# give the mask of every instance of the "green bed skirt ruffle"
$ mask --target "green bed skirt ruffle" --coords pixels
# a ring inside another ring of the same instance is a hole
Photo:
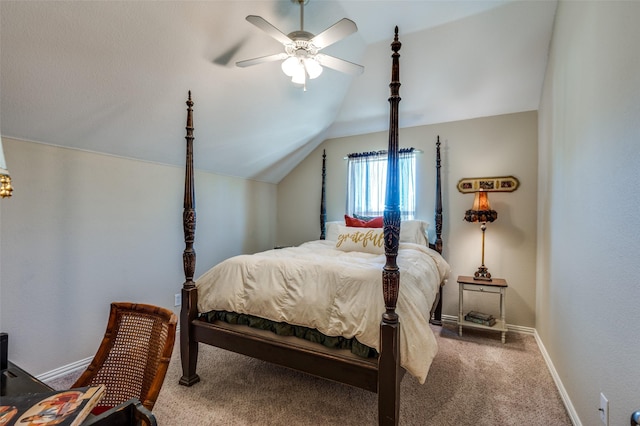
[[[244,325],[258,329],[271,331],[280,336],[293,336],[324,345],[331,348],[346,349],[350,350],[354,354],[366,358],[374,358],[378,356],[378,352],[373,348],[367,346],[361,343],[355,338],[350,339],[339,336],[335,337],[331,336],[327,336],[315,329],[267,320],[262,318],[250,315],[223,311],[211,311],[206,313],[200,314],[200,318],[208,322],[212,322],[218,320],[231,324],[235,324]]]

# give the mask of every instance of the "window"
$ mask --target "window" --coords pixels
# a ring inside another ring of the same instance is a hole
[[[375,216],[383,216],[385,204],[387,165],[387,152],[383,151],[349,154],[348,159],[347,184],[347,194],[346,213],[350,215]],[[409,220],[414,218],[415,212],[415,152],[413,148],[399,150],[398,166],[399,170],[399,197],[401,216],[401,220]]]

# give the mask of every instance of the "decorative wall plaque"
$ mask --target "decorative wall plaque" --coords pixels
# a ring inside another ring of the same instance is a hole
[[[458,183],[457,188],[462,193],[470,193],[482,190],[488,192],[513,192],[518,188],[519,182],[517,178],[513,176],[506,176],[502,177],[471,178],[462,178]]]

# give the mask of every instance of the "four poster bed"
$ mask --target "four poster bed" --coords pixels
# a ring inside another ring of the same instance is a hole
[[[398,424],[400,383],[406,370],[423,382],[438,348],[428,322],[440,323],[442,286],[449,267],[442,257],[442,221],[439,140],[437,144],[436,171],[436,244],[403,239],[411,225],[405,222],[402,232],[398,190],[398,147],[399,53],[400,45],[397,26],[393,43],[388,158],[387,196],[382,229],[338,227],[336,237],[328,228],[325,237],[324,162],[321,213],[321,239],[290,248],[276,249],[253,255],[235,256],[215,266],[194,283],[195,253],[193,247],[195,232],[192,99],[188,99],[186,169],[183,224],[185,235],[184,265],[185,281],[182,289],[181,326],[180,338],[182,373],[180,384],[190,386],[200,381],[196,368],[199,343],[207,344],[378,393],[378,416],[380,424]],[[425,233],[418,220],[416,231]],[[382,298],[380,294],[380,274],[382,270]]]

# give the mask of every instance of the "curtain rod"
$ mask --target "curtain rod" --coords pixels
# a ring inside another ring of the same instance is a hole
[[[375,151],[371,153],[371,155],[378,154],[382,155],[387,153],[387,150],[383,150],[375,152]],[[421,154],[425,151],[421,151],[423,150],[413,148],[413,152],[414,153]],[[345,160],[348,160],[349,158],[350,157],[346,156],[342,158]],[[412,148],[403,148],[399,150],[406,149],[404,150],[412,149]]]

